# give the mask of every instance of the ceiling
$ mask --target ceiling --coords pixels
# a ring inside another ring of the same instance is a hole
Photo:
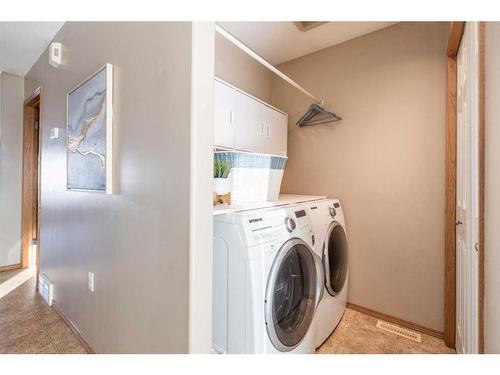
[[[219,22],[218,24],[239,39],[274,65],[326,48],[391,25],[396,22],[327,22],[306,31],[300,31],[293,22]],[[0,70],[21,76],[25,75],[62,26],[64,22],[0,22]]]
[[[271,63],[275,65],[288,61],[357,37],[389,26],[397,22],[328,22],[321,24],[306,31],[300,31],[294,22],[217,22],[220,26],[233,35]]]
[[[62,26],[64,22],[0,22],[0,71],[4,71],[15,75],[24,76],[49,44],[59,30]]]

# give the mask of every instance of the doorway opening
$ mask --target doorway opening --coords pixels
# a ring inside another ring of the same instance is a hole
[[[23,110],[23,161],[22,184],[22,209],[21,232],[21,268],[35,268],[38,285],[39,256],[40,198],[40,152],[41,102],[41,88],[38,88],[31,96],[24,101]]]

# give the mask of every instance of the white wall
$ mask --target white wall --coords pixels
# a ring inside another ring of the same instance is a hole
[[[189,333],[189,353],[210,353],[212,342],[212,252],[213,230],[213,199],[212,195],[213,165],[213,123],[214,101],[214,38],[215,28],[213,23],[203,23],[193,22],[192,43],[191,118],[191,166],[190,245],[190,289],[189,312],[190,316]]]
[[[486,27],[485,56],[485,101],[485,228],[485,294],[484,327],[485,353],[500,353],[500,109],[499,105],[500,99],[500,43],[500,22],[487,22]]]
[[[24,78],[1,72],[0,77],[0,267],[20,263],[21,217],[22,172],[23,116]]]
[[[193,142],[192,81],[193,60],[200,57],[193,48],[193,23],[185,22],[124,23],[120,22],[70,23],[65,24],[54,39],[64,45],[63,65],[58,69],[49,66],[46,50],[26,76],[26,96],[41,83],[43,90],[41,115],[42,119],[41,202],[42,207],[40,240],[41,268],[55,284],[55,302],[81,331],[98,353],[187,353],[190,349],[190,328],[204,312],[210,313],[210,306],[199,308],[190,320],[190,248],[193,240],[190,213],[192,198],[190,174]],[[65,135],[58,141],[48,139],[51,127],[66,128],[66,93],[105,63],[114,64],[114,113],[116,177],[117,193],[113,195],[66,191],[66,154]],[[87,291],[87,271],[95,273],[95,293]],[[210,127],[213,119],[207,115],[205,126]],[[198,77],[203,82],[214,78]],[[206,106],[214,105],[207,97]],[[206,69],[199,74],[211,74]],[[204,248],[210,253],[210,244]],[[203,204],[202,198],[196,202]]]

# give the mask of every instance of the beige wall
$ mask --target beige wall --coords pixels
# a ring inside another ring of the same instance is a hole
[[[327,103],[327,108],[345,117],[343,122],[298,129],[294,124],[311,103],[307,98],[276,77],[273,82],[272,104],[289,112],[288,162],[282,190],[289,193],[322,194],[340,198],[346,213],[350,251],[350,271],[349,300],[353,303],[437,330],[443,331],[444,260],[444,179],[445,57],[447,25],[443,23],[402,23],[280,65],[281,69]]]
[[[0,267],[20,263],[21,213],[22,173],[23,112],[24,88],[24,78],[0,71]]]
[[[500,22],[488,22],[486,26],[485,61],[485,76],[486,88],[485,97],[486,101],[485,106],[485,191],[485,289],[484,324],[485,353],[500,353],[500,300],[499,296],[500,286],[500,151],[500,109],[498,104],[500,100],[500,46],[498,42],[500,35]]]
[[[216,33],[215,44],[215,73],[216,77],[220,78],[233,85],[266,102],[270,102],[273,76],[273,73],[224,38],[220,34]]]
[[[143,353],[172,353],[188,351],[189,323],[190,174],[191,164],[191,81],[193,54],[199,51],[192,48],[192,23],[178,23],[87,23],[71,22],[65,24],[54,39],[64,45],[64,65],[57,69],[48,65],[48,51],[44,52],[26,76],[26,95],[30,95],[39,82],[43,85],[41,181],[41,269],[55,284],[55,300],[67,317],[72,320],[98,352]],[[60,140],[49,140],[50,127],[66,128],[66,93],[106,63],[114,64],[114,106],[116,195],[66,191],[66,147],[64,132]],[[87,291],[87,271],[95,273],[95,293]]]

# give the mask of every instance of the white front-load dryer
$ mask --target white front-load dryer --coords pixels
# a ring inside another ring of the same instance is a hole
[[[262,209],[216,216],[214,218],[213,293],[213,333],[212,346],[215,353],[314,353],[316,341],[315,313],[323,292],[323,275],[321,259],[313,251],[313,236],[307,206],[287,206],[286,207]]]
[[[340,321],[346,308],[348,288],[348,273],[349,267],[347,234],[344,215],[339,199],[327,199],[308,203],[309,211],[315,237],[315,252],[321,257],[324,271],[324,290],[323,297],[319,304],[316,315],[316,348],[322,345],[329,337]]]

